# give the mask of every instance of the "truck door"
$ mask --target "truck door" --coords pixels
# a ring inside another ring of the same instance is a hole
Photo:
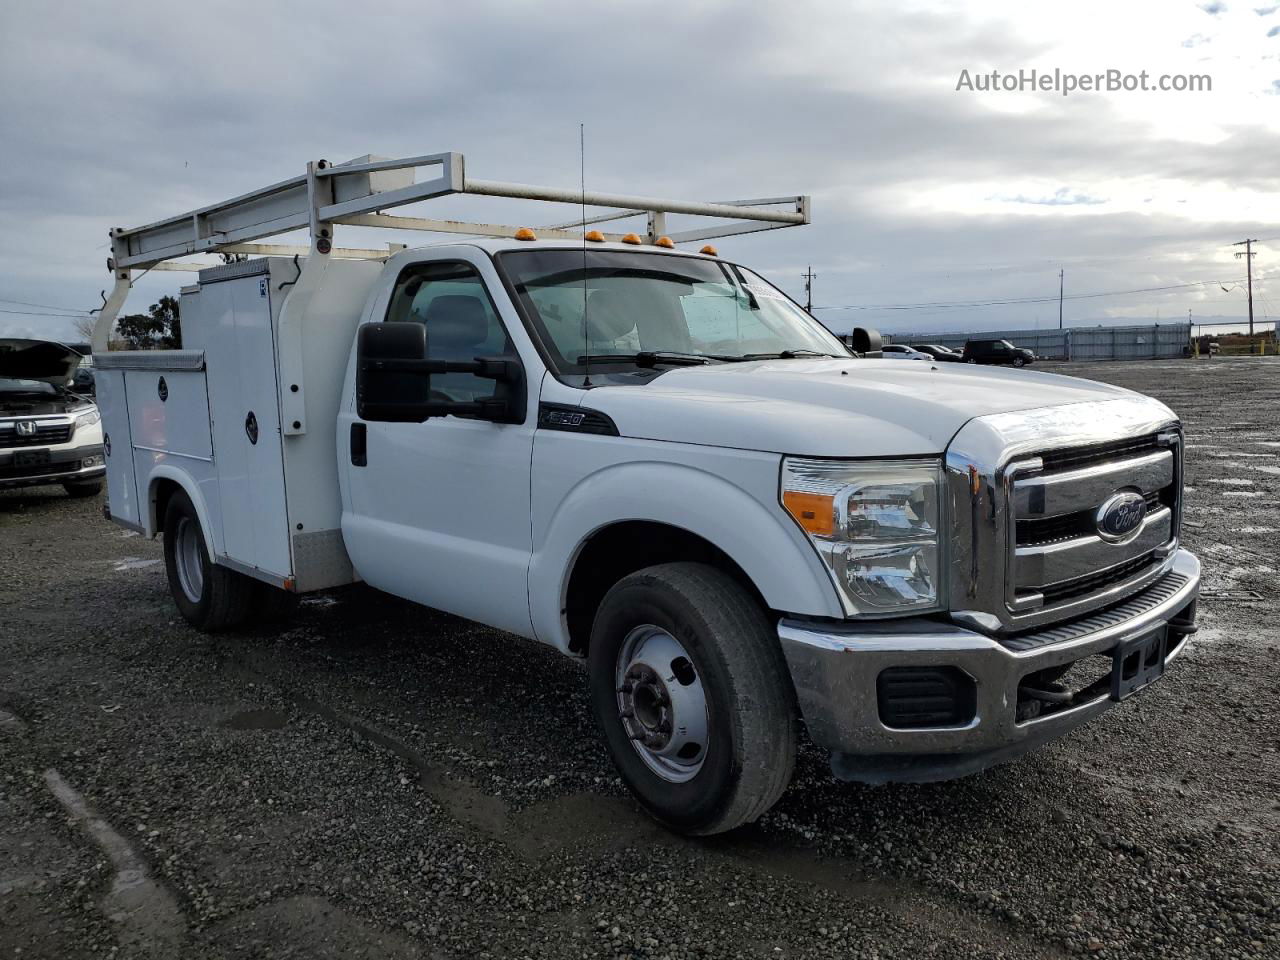
[[[344,540],[357,573],[371,585],[396,595],[526,636],[532,636],[527,595],[527,571],[531,553],[530,467],[537,403],[531,403],[523,424],[501,424],[458,416],[432,418],[422,423],[365,422],[356,415],[349,377],[347,402],[339,426],[339,450],[349,489],[342,522]],[[395,279],[380,320],[425,324],[430,359],[458,360],[517,353],[504,323],[493,296],[477,265],[463,258],[406,264]],[[467,374],[432,375],[430,385],[433,398],[465,401],[493,397],[496,382]]]

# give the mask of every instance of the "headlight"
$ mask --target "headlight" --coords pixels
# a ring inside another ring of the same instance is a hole
[[[940,493],[944,486],[940,461],[835,461],[789,458],[784,461],[782,477],[782,505],[808,534],[833,575],[848,605],[854,612],[867,614],[926,611],[940,607]]]
[[[91,426],[100,422],[100,413],[96,408],[88,412],[78,415],[75,422],[77,428]]]

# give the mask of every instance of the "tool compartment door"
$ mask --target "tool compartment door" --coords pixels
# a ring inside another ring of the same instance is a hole
[[[102,419],[109,510],[113,518],[135,528],[143,526],[136,483],[125,383],[126,371],[122,369],[97,369],[95,373],[96,399]]]
[[[274,580],[292,576],[269,288],[267,276],[248,275],[202,282],[198,299],[201,322],[191,328],[206,356],[214,457],[216,461],[223,530],[223,558],[270,575]]]

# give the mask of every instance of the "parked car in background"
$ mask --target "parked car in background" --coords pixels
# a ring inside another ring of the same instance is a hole
[[[881,349],[883,359],[915,360],[928,360],[932,359],[928,354],[920,352],[905,344],[884,344]]]
[[[0,339],[0,488],[61,484],[73,498],[99,494],[105,473],[102,430],[98,408],[92,400],[71,389],[82,357],[61,343],[27,339]]]
[[[1015,346],[1007,340],[999,339],[976,339],[967,341],[964,347],[962,358],[965,362],[981,364],[1006,364],[1019,367],[1032,363],[1036,358],[1032,350]]]
[[[948,347],[935,344],[913,344],[911,349],[926,354],[934,360],[946,362],[960,362],[962,358],[960,353]]]

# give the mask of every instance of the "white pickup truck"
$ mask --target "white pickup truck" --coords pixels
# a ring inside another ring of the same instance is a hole
[[[185,619],[203,630],[235,627],[280,591],[307,592],[361,580],[388,593],[491,625],[585,659],[593,708],[623,779],[651,814],[678,831],[713,834],[760,817],[788,785],[801,721],[841,778],[871,782],[951,779],[1010,758],[1084,723],[1161,676],[1194,630],[1200,564],[1179,545],[1183,442],[1178,418],[1160,402],[1111,386],[1043,374],[860,358],[761,276],[707,248],[687,253],[675,245],[809,221],[807,197],[697,204],[471,180],[458,153],[390,161],[312,162],[305,175],[139,229],[112,231],[114,288],[96,333],[111,518],[150,536],[162,533],[171,591]],[[108,353],[102,348],[135,272],[208,250],[266,256],[203,269],[182,295],[182,350]],[[385,209],[454,193],[583,203],[578,223],[531,229],[387,214]],[[393,252],[333,247],[337,224],[460,233],[460,241]],[[636,234],[604,234],[588,227],[638,214],[648,221]],[[252,241],[301,228],[310,245],[275,247]],[[699,217],[713,225],[667,231],[674,216]]]

